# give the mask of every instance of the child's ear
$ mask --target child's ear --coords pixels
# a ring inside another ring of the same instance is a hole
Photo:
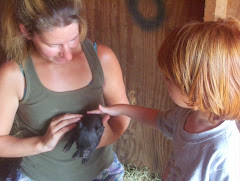
[[[26,39],[31,40],[31,36],[30,38],[29,34],[26,29],[24,25],[20,24],[19,23],[19,28],[21,32]]]

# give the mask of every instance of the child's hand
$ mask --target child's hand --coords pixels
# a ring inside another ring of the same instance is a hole
[[[94,110],[86,112],[89,114],[107,114],[111,116],[117,116],[121,115],[119,109],[118,110],[118,105],[115,105],[104,107],[101,105],[99,105],[99,109]]]

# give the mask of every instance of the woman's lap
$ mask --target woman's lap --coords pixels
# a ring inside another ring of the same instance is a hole
[[[113,163],[110,166],[110,167],[102,171],[93,181],[123,181],[124,171],[124,169],[122,165],[118,159],[116,153],[115,156]],[[10,174],[6,180],[7,181],[33,181],[22,173],[18,168],[17,171]]]
[[[6,180],[7,181],[34,181],[32,180],[23,174],[19,169],[19,168],[14,172],[10,173]]]
[[[123,181],[124,171],[124,169],[122,165],[118,159],[116,153],[115,156],[113,163],[110,166],[110,167],[102,171],[93,181]]]

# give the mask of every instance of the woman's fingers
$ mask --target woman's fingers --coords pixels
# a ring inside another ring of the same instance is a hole
[[[64,120],[59,121],[56,125],[53,126],[51,130],[52,130],[52,133],[58,132],[60,130],[68,126],[78,122],[81,118],[82,117],[75,117],[77,118],[72,118]]]
[[[72,124],[67,126],[66,126],[62,128],[55,133],[58,140],[61,140],[62,138],[65,134],[66,133],[71,130],[75,128],[76,126],[76,124]]]
[[[70,114],[66,113],[68,114],[61,115],[57,117],[53,118],[53,119],[50,125],[53,126],[57,125],[58,123],[64,120],[67,120],[76,118],[80,118],[83,116],[80,114]]]
[[[64,135],[67,132],[71,130],[75,127],[76,127],[76,123],[81,119],[82,115],[66,114],[65,115],[59,116],[58,117],[53,119],[53,120],[50,124],[47,131],[43,137],[42,135],[41,143],[46,150],[49,151],[53,149],[59,141]]]

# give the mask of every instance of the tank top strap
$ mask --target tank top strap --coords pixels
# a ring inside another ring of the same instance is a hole
[[[93,75],[93,81],[95,82],[97,79],[98,78],[99,83],[103,84],[104,82],[104,76],[101,64],[99,58],[97,54],[97,45],[96,43],[92,43],[89,39],[85,39],[81,44],[86,57],[88,60],[89,65],[92,73]],[[100,77],[100,81],[99,79]]]
[[[19,67],[24,77],[25,81],[26,80],[25,72],[24,71],[22,64],[18,64]],[[26,81],[25,82],[24,89],[24,94],[22,99],[24,99],[24,98],[26,94]]]

